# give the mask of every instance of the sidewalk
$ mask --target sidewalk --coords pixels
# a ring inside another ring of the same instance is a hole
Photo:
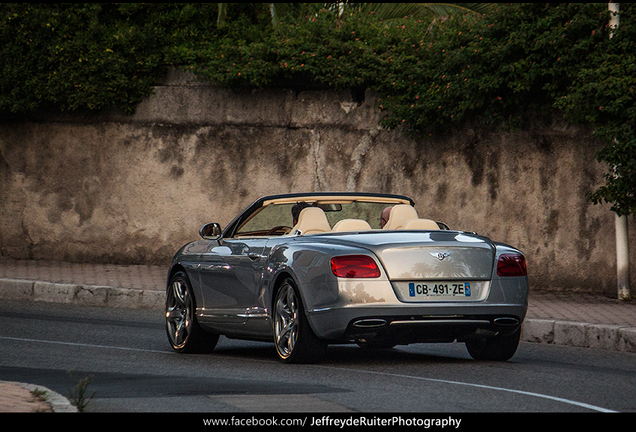
[[[76,408],[64,397],[56,393],[45,387],[21,383],[0,381],[0,413],[37,413],[60,412],[69,413],[78,412]]]
[[[0,256],[0,299],[6,299],[68,303],[95,306],[163,309],[168,266],[82,264],[52,261],[16,260]],[[522,329],[522,341],[545,343],[630,352],[636,352],[636,300],[626,302],[599,296],[568,294],[551,294],[530,292],[528,312]],[[0,397],[5,393],[0,381]]]

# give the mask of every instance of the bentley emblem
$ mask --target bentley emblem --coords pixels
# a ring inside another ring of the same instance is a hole
[[[446,258],[452,254],[449,252],[430,252],[431,255],[439,259],[440,261],[445,259]]]

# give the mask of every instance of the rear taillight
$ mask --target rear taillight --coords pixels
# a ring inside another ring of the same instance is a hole
[[[375,278],[380,277],[380,271],[374,259],[369,256],[363,255],[350,255],[346,256],[340,256],[332,258],[331,263],[332,272],[338,277],[347,278]]]
[[[497,266],[497,274],[500,276],[526,276],[527,272],[525,258],[523,255],[517,254],[504,254],[499,256]]]

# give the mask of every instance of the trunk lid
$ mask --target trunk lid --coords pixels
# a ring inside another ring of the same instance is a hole
[[[471,233],[443,230],[422,232],[406,231],[402,232],[398,231],[385,232],[377,231],[366,233],[361,232],[354,235],[341,236],[347,243],[368,249],[375,253],[382,263],[390,280],[394,281],[405,280],[491,280],[494,265],[495,245],[487,238]]]

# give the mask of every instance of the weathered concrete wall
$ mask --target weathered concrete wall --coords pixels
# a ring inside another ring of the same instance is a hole
[[[54,259],[124,263],[167,263],[179,245],[198,237],[198,228],[205,222],[216,221],[226,225],[236,213],[261,195],[287,192],[340,190],[400,193],[413,197],[420,215],[444,221],[454,228],[474,231],[521,248],[527,255],[532,289],[575,290],[615,295],[616,289],[614,214],[605,206],[592,206],[585,197],[599,185],[604,168],[592,158],[599,145],[586,130],[566,125],[512,133],[496,133],[465,129],[421,141],[380,129],[370,93],[364,103],[353,102],[349,92],[272,90],[230,91],[197,84],[177,74],[141,105],[133,116],[117,113],[77,116],[50,115],[27,121],[0,121],[0,254],[17,258]],[[631,262],[636,254],[636,225],[630,216]]]

